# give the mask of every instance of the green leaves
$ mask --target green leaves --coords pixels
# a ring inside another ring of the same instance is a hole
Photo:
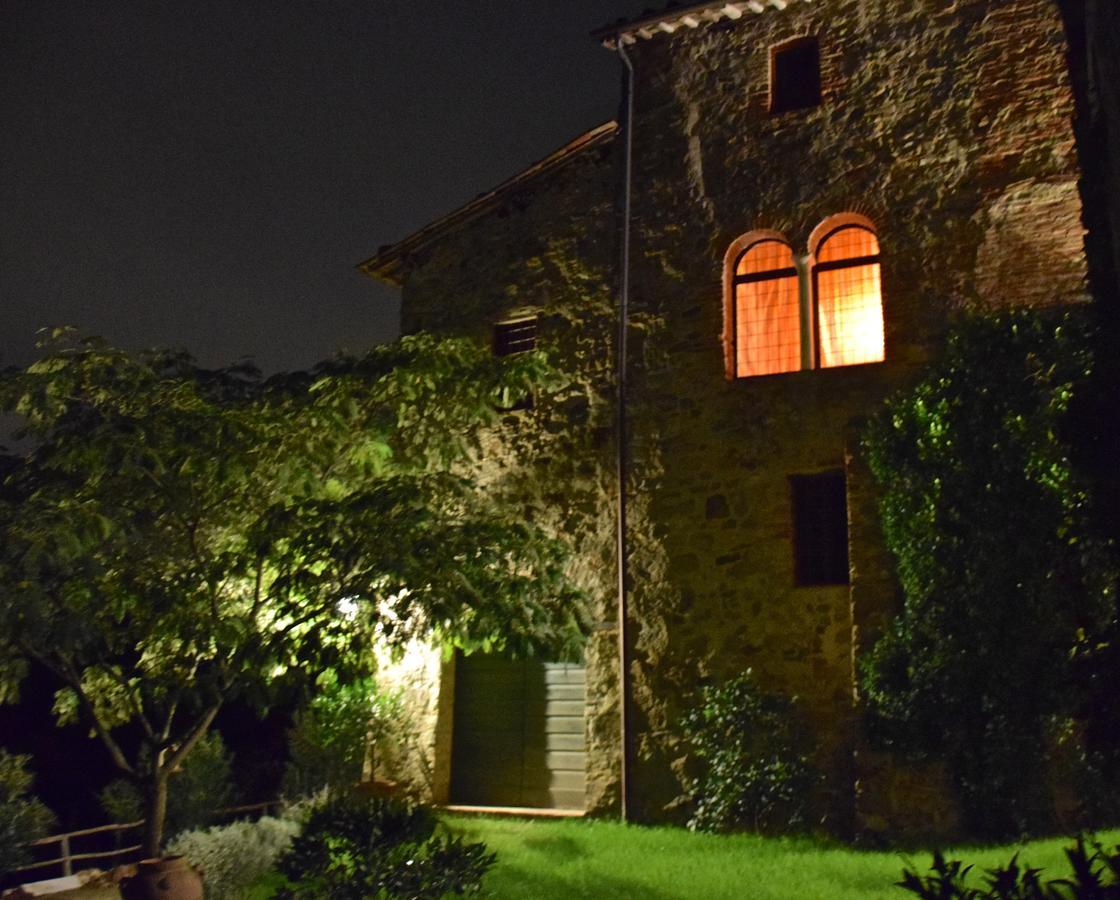
[[[63,329],[49,336],[43,361],[0,377],[0,409],[20,412],[37,447],[8,473],[0,490],[0,699],[11,699],[26,657],[46,663],[66,685],[55,706],[61,721],[92,714],[119,767],[132,774],[111,732],[120,725],[136,721],[154,754],[187,743],[224,700],[238,695],[260,702],[329,668],[348,680],[369,672],[374,639],[399,643],[421,634],[530,649],[561,644],[580,634],[575,592],[563,576],[565,549],[511,511],[472,478],[484,429],[496,420],[496,391],[542,389],[551,376],[541,353],[502,362],[474,343],[415,335],[357,357],[338,357],[312,370],[265,380],[249,366],[202,370],[183,352],[158,351],[130,354]]]
[[[54,816],[39,800],[29,796],[32,778],[26,767],[31,757],[11,754],[0,748],[0,877],[31,861],[31,854],[25,845],[46,835],[48,830],[54,823]]]
[[[879,737],[895,747],[948,758],[974,826],[994,834],[1008,833],[1045,820],[1045,800],[1027,775],[1043,750],[1046,717],[1077,707],[1069,660],[1079,627],[1099,634],[1115,616],[1115,605],[1103,586],[1111,581],[1108,547],[1093,531],[1088,516],[1089,492],[1075,472],[1063,434],[1071,396],[1090,365],[1084,324],[1078,316],[1016,311],[993,317],[967,319],[949,335],[944,356],[918,384],[892,399],[867,430],[866,443],[870,465],[883,490],[881,508],[885,539],[895,557],[905,605],[874,649],[861,660],[861,680]]]
[[[394,759],[412,737],[413,725],[408,719],[402,690],[381,690],[370,677],[347,684],[338,683],[332,672],[320,679],[319,691],[304,708],[298,711],[289,734],[289,761],[284,774],[283,789],[287,797],[313,796],[325,788],[335,793],[345,794],[362,779],[362,768],[370,751],[377,758],[384,754]]]
[[[279,869],[288,881],[277,895],[288,900],[315,900],[325,896],[338,900],[363,900],[374,897],[422,900],[479,892],[481,879],[495,860],[482,843],[469,844],[439,833],[436,817],[426,809],[397,802],[344,796],[330,800],[312,812],[302,831],[279,862]]]
[[[1065,851],[1072,870],[1072,878],[1042,879],[1043,869],[1021,866],[1017,852],[1005,866],[987,870],[984,889],[971,887],[967,882],[972,868],[955,859],[947,859],[939,849],[934,851],[930,874],[922,876],[909,867],[904,871],[899,886],[926,900],[1068,900],[1102,900],[1120,895],[1120,846],[1111,852],[1093,841],[1094,852],[1090,854],[1084,837],[1079,836],[1074,845]]]
[[[796,701],[760,690],[750,669],[741,675],[722,684],[705,686],[681,721],[683,735],[703,772],[687,785],[695,808],[688,827],[699,830],[722,831],[745,829],[785,832],[804,825],[813,790],[820,778],[810,764],[811,740],[796,716]]]
[[[88,698],[98,721],[109,729],[126,724],[134,718],[141,705],[140,678],[126,676],[119,666],[104,668],[90,665],[82,670],[78,688],[63,688],[56,692],[53,710],[59,725],[77,724],[81,719],[83,712],[80,701],[80,695]]]

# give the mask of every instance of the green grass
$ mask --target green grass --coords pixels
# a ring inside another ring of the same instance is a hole
[[[861,851],[808,839],[775,839],[749,835],[715,836],[666,827],[646,828],[605,821],[448,817],[444,819],[454,834],[485,842],[499,857],[484,882],[485,897],[519,900],[580,898],[642,900],[689,898],[749,900],[902,900],[914,896],[893,885],[909,861],[924,874],[929,867],[930,853]],[[949,853],[973,864],[978,885],[984,869],[1004,864],[1019,850],[1021,862],[1044,868],[1052,878],[1068,872],[1063,850],[1072,841],[1063,837],[1014,846],[955,849]],[[1105,845],[1120,843],[1120,830],[1100,834]]]

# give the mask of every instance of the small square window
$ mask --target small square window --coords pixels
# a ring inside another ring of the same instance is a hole
[[[848,530],[845,481],[843,472],[836,471],[813,475],[790,476],[792,506],[795,583],[800,586],[849,584]]]
[[[499,323],[494,326],[493,335],[493,351],[495,356],[505,356],[533,350],[536,346],[537,330],[537,318],[530,318],[515,321]]]
[[[771,52],[770,112],[774,114],[818,106],[821,102],[820,48],[816,36],[796,39],[773,48]]]

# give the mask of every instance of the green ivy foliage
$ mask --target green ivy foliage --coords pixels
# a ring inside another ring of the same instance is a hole
[[[795,702],[781,695],[760,691],[750,670],[732,680],[702,688],[695,704],[682,718],[682,731],[693,758],[698,762],[701,774],[686,785],[695,809],[689,823],[690,829],[716,832],[742,830],[777,832],[796,830],[805,824],[814,789],[821,780],[809,761],[812,743],[797,717]]]
[[[1094,535],[1089,516],[1090,493],[1074,468],[1064,429],[1073,392],[1090,371],[1086,325],[1080,314],[1022,311],[965,319],[949,334],[944,355],[915,386],[893,398],[868,428],[866,444],[870,466],[883,491],[881,510],[886,543],[894,555],[904,596],[903,609],[860,665],[862,689],[871,712],[874,733],[889,746],[947,760],[971,830],[984,836],[1002,836],[1048,825],[1049,802],[1043,777],[1048,721],[1077,711],[1080,696],[1072,662],[1081,650],[1094,644],[1116,617],[1115,576],[1105,542]]]

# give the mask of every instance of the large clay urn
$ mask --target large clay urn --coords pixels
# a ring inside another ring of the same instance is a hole
[[[122,900],[203,900],[204,896],[202,878],[181,855],[141,860],[136,875],[121,882],[120,889]]]

